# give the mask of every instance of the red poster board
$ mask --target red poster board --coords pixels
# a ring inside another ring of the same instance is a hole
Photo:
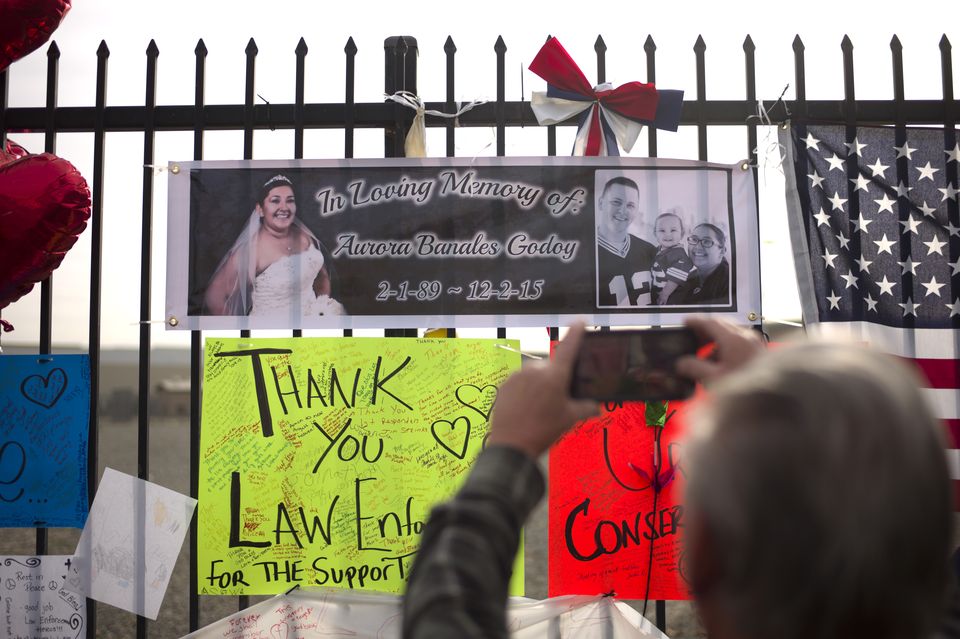
[[[678,600],[691,598],[684,575],[683,530],[684,525],[682,497],[684,473],[681,439],[690,402],[669,402],[666,414],[668,418],[659,439],[660,491],[655,490],[654,471],[657,427],[646,426],[644,403],[608,404],[600,417],[583,422],[551,449],[549,464],[549,595],[614,593],[620,599]]]

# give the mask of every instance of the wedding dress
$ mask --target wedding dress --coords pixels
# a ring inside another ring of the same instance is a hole
[[[282,318],[302,316],[339,315],[344,311],[340,304],[326,295],[317,296],[313,289],[314,280],[324,265],[323,253],[311,243],[305,251],[285,256],[275,261],[254,278],[250,313],[250,317],[265,317]]]

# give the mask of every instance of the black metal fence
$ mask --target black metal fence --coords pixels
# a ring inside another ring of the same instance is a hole
[[[140,478],[149,477],[151,358],[151,280],[155,135],[165,131],[193,131],[193,160],[204,159],[204,132],[219,130],[243,131],[243,159],[254,158],[254,130],[285,129],[294,131],[293,158],[301,159],[304,152],[304,132],[309,129],[334,129],[344,131],[343,158],[353,158],[356,129],[383,130],[385,157],[403,156],[403,142],[414,113],[392,102],[356,103],[354,95],[356,45],[351,37],[344,47],[345,82],[343,103],[304,103],[306,44],[302,38],[296,48],[295,102],[291,104],[256,103],[255,78],[258,47],[252,38],[247,45],[244,104],[205,104],[205,43],[200,39],[195,48],[195,98],[193,104],[156,105],[158,47],[152,40],[146,50],[146,85],[143,105],[106,106],[109,49],[105,41],[98,47],[94,106],[58,106],[59,50],[54,42],[47,50],[46,101],[43,106],[8,108],[8,74],[0,72],[0,142],[7,133],[44,132],[44,151],[55,152],[59,133],[80,132],[93,133],[92,214],[89,232],[91,239],[89,349],[91,368],[89,495],[93,496],[97,481],[97,459],[100,413],[101,293],[105,135],[109,132],[143,132],[143,177],[142,200],[137,471]],[[844,95],[841,100],[807,100],[804,46],[799,36],[793,40],[794,64],[793,100],[783,101],[769,95],[763,102],[775,124],[791,113],[794,117],[854,124],[917,124],[953,127],[960,115],[960,103],[954,98],[951,44],[945,36],[939,41],[943,99],[905,100],[902,46],[896,35],[890,42],[894,100],[856,100],[852,42],[846,36],[841,43]],[[754,41],[748,36],[743,43],[743,67],[746,79],[746,92],[741,100],[709,100],[706,95],[706,45],[701,37],[695,42],[696,88],[683,103],[681,126],[696,126],[699,160],[708,160],[707,127],[728,126],[745,128],[747,156],[756,163],[759,120]],[[499,37],[494,46],[496,58],[496,97],[457,118],[459,127],[495,127],[497,155],[505,155],[507,130],[536,122],[528,102],[505,100],[505,42]],[[417,94],[417,40],[401,35],[384,40],[384,91],[389,94],[402,89]],[[201,358],[202,333],[194,330],[191,336],[190,494],[198,495]],[[200,626],[200,599],[197,593],[196,520],[190,530],[189,593],[169,592],[167,597],[188,597],[189,630]],[[41,283],[38,354],[52,352],[53,306],[52,281]],[[456,45],[449,37],[443,48],[446,59],[446,90],[444,100],[426,101],[426,108],[454,112]],[[454,156],[456,132],[453,120],[427,116],[427,127],[446,127],[446,156]],[[649,36],[645,44],[647,82],[656,82],[656,44]],[[597,83],[605,81],[605,43],[599,36],[595,42]],[[48,554],[48,531],[37,529],[35,549],[22,549],[23,553]],[[88,638],[97,636],[96,604],[88,599]],[[545,154],[556,155],[556,126],[549,126]],[[648,130],[648,156],[657,156],[657,130]],[[136,637],[147,637],[149,621],[137,616]],[[656,602],[657,626],[666,627],[664,602]],[[387,336],[412,334],[406,329],[384,329]],[[240,609],[248,605],[247,597],[239,597]]]

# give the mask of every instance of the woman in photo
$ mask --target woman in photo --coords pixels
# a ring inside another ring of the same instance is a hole
[[[322,245],[314,234],[296,217],[297,207],[293,183],[285,175],[275,175],[262,186],[252,214],[236,241],[216,269],[206,289],[204,297],[204,314],[215,315],[288,318],[292,316],[343,315],[343,307],[331,297],[331,277]]]
[[[687,280],[669,298],[669,304],[729,304],[730,267],[726,257],[726,236],[718,226],[710,223],[702,223],[693,228],[687,240],[688,254],[696,269]]]

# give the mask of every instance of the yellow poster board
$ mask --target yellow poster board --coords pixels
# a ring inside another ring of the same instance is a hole
[[[432,505],[454,494],[485,443],[490,414],[498,387],[520,364],[517,340],[378,338],[239,338],[206,340],[202,405],[198,522],[198,587],[200,594],[276,594],[297,585],[402,592]],[[515,570],[512,593],[523,594],[522,551]]]

